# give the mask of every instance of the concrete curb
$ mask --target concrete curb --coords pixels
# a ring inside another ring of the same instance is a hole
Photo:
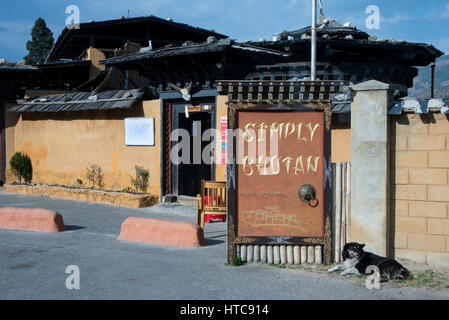
[[[134,242],[140,242],[152,244],[157,244],[170,246],[189,247],[199,247],[205,245],[204,235],[202,229],[196,224],[188,222],[182,222],[153,218],[129,217],[122,223],[120,234],[118,240]]]
[[[64,224],[62,215],[52,210],[36,208],[3,207],[5,208],[0,208],[0,228],[16,230],[20,230],[44,232],[60,232],[66,230]]]

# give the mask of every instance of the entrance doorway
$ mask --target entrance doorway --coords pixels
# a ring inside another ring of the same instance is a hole
[[[201,180],[214,180],[214,165],[210,163],[204,163],[202,156],[202,152],[211,141],[202,141],[203,133],[207,130],[215,127],[214,107],[209,110],[205,110],[194,112],[190,112],[187,117],[185,110],[187,105],[192,105],[190,104],[181,103],[172,105],[171,112],[172,119],[171,124],[172,130],[179,129],[184,129],[189,133],[190,139],[190,159],[189,163],[171,164],[171,168],[172,176],[171,175],[172,194],[176,195],[195,196],[201,192]],[[198,103],[194,105],[206,105],[214,106],[214,103]],[[199,148],[194,148],[194,141],[198,141]],[[171,142],[173,147],[178,142]],[[182,150],[179,155],[182,156]]]

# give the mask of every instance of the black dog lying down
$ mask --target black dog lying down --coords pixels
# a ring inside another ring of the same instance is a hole
[[[352,242],[345,245],[342,251],[343,262],[327,271],[332,272],[342,270],[342,275],[353,274],[359,275],[360,274],[366,274],[366,270],[368,267],[373,265],[378,267],[380,275],[381,281],[386,281],[390,279],[401,279],[403,280],[410,276],[410,272],[395,260],[379,256],[369,252],[365,252],[362,248],[366,245]]]

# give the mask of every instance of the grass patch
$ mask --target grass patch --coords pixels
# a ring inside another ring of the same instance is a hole
[[[416,286],[421,287],[436,288],[444,286],[445,288],[449,288],[449,285],[446,285],[448,280],[444,274],[439,272],[428,269],[424,271],[420,272],[413,273],[412,276],[404,280],[395,279],[394,282],[404,284]]]
[[[284,269],[288,267],[285,265],[279,264],[275,264],[271,263],[273,264],[269,264],[270,266]]]
[[[231,265],[234,266],[240,266],[245,265],[246,261],[245,263],[240,257],[236,257],[231,260]]]

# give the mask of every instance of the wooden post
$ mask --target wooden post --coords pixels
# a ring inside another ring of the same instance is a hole
[[[273,263],[276,264],[280,264],[281,260],[280,259],[280,249],[278,245],[274,246],[273,247]]]
[[[300,255],[301,257],[301,264],[303,264],[307,263],[307,247],[305,246],[301,246],[301,251],[300,249],[301,253]]]
[[[307,249],[307,263],[309,264],[313,264],[315,261],[315,250],[314,246],[308,246]]]
[[[351,164],[349,161],[347,164],[347,168],[346,189],[346,242],[350,242],[350,218],[351,198]]]
[[[293,247],[292,245],[288,245],[286,248],[287,252],[287,263],[290,265],[294,264],[294,260]]]
[[[336,166],[335,191],[335,246],[335,262],[340,262],[340,248],[341,242],[340,244],[341,230],[341,164],[337,163]]]
[[[296,246],[298,245],[294,246],[294,264],[299,265],[301,262],[300,250],[300,246]]]
[[[260,260],[260,246],[258,245],[254,245],[253,248],[253,258],[254,256],[253,261],[255,262],[259,262]]]
[[[346,174],[347,168],[346,163],[342,163],[341,166],[342,170],[341,177],[341,217],[340,246],[341,250],[343,248],[345,244],[346,226]]]
[[[322,246],[315,246],[315,263],[319,265],[323,264],[322,263]]]
[[[273,264],[274,259],[273,254],[273,246],[269,245],[267,247],[267,263],[269,264]]]
[[[247,261],[249,262],[253,262],[253,245],[248,245],[247,248]]]
[[[280,251],[280,263],[284,265],[285,264],[287,263],[287,257],[286,246],[284,245],[282,245],[279,247]]]
[[[266,245],[262,245],[260,248],[260,261],[263,263],[267,263],[267,247]]]
[[[241,252],[240,254],[241,260],[246,262],[247,260],[247,250],[246,245],[241,245],[240,250],[241,248],[240,252]]]

